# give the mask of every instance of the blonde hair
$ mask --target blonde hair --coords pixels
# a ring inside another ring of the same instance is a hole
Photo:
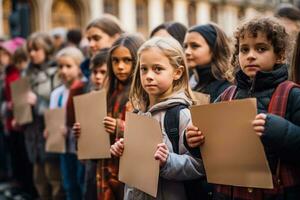
[[[72,58],[75,61],[76,65],[81,66],[79,65],[83,62],[84,58],[83,54],[82,53],[78,48],[74,47],[68,47],[61,49],[56,55],[56,60],[57,60],[62,57],[68,57]]]
[[[137,65],[135,69],[129,97],[130,101],[135,109],[145,109],[149,104],[149,96],[143,88],[141,83],[140,74],[140,58],[143,51],[153,48],[159,48],[163,54],[168,58],[171,65],[176,69],[183,65],[183,73],[179,80],[173,80],[173,93],[175,92],[184,91],[187,97],[195,103],[193,94],[191,89],[189,85],[189,78],[188,69],[182,48],[178,41],[170,37],[155,37],[145,42],[139,49],[138,54]]]

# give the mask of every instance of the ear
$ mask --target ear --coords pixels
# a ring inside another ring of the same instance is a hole
[[[184,70],[184,66],[180,65],[182,66],[180,66],[174,70],[173,79],[174,80],[179,80],[183,74]]]

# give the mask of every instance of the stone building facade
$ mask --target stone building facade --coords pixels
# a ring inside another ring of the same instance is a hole
[[[277,4],[281,2],[288,2],[283,0],[0,0],[0,36],[9,36],[10,32],[9,19],[14,10],[21,11],[20,21],[15,22],[27,27],[29,33],[36,31],[48,31],[55,27],[78,28],[84,29],[87,23],[94,18],[99,17],[104,13],[110,13],[117,16],[121,21],[126,30],[130,32],[140,32],[147,36],[148,32],[159,24],[165,21],[178,21],[188,26],[205,23],[211,21],[218,23],[229,35],[243,17],[251,17],[260,13],[264,15],[272,15],[272,11]]]

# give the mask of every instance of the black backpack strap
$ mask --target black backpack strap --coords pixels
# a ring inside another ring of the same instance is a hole
[[[177,155],[179,152],[179,132],[180,114],[180,110],[183,109],[187,108],[189,106],[182,104],[181,104],[168,108],[165,114],[164,121],[164,127],[169,139],[171,142],[173,149],[173,150]]]

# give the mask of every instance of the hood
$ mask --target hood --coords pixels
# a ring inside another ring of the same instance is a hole
[[[184,91],[180,91],[176,93],[175,93],[167,99],[152,106],[147,112],[153,113],[159,111],[164,110],[168,108],[179,104],[183,104],[188,106],[192,105],[192,101],[187,97]]]

